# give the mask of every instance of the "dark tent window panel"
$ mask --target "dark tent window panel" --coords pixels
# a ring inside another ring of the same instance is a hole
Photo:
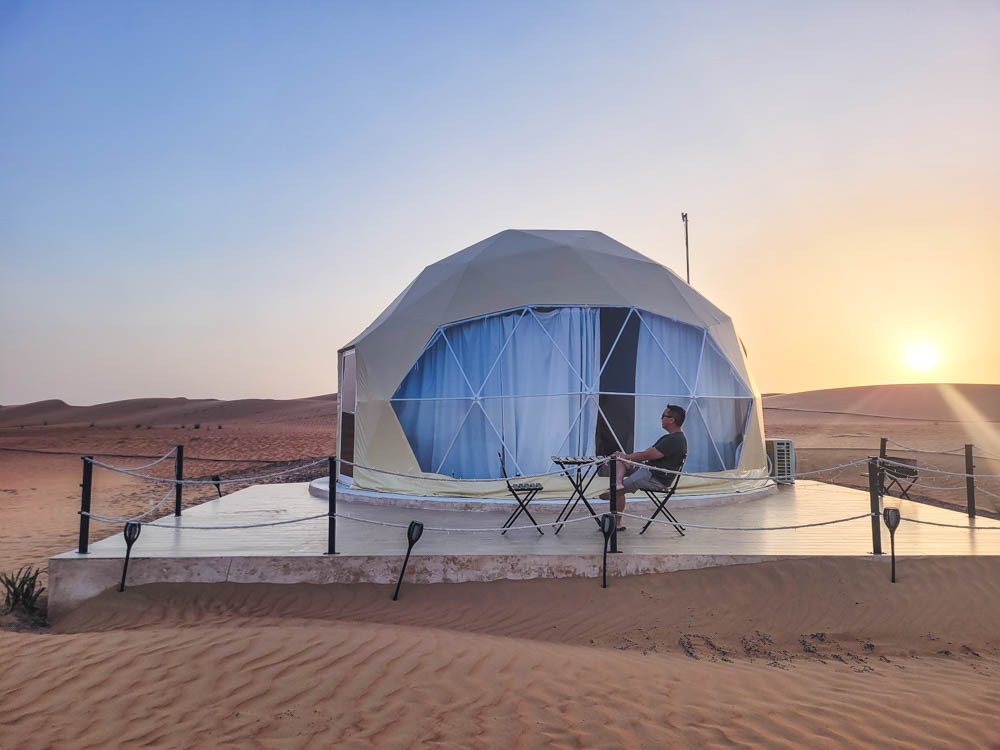
[[[523,475],[540,474],[554,469],[551,455],[605,455],[619,449],[629,452],[652,445],[662,433],[659,416],[668,403],[680,404],[689,412],[684,427],[689,443],[688,471],[718,471],[737,467],[753,401],[752,392],[704,329],[634,308],[579,306],[536,306],[515,309],[442,326],[437,330],[395,392],[391,404],[422,470],[462,479],[501,477],[499,454],[503,454],[508,472]]]
[[[354,477],[353,464],[355,457],[355,421],[357,384],[356,371],[356,356],[353,350],[344,351],[341,361],[339,396],[340,402],[339,406],[340,422],[338,429],[339,457],[342,461],[339,465],[339,473],[345,476]]]

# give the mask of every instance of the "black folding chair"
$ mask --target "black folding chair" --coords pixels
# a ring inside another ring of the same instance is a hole
[[[684,528],[665,506],[674,494],[676,490],[683,464],[686,459],[686,454],[681,465],[678,469],[678,473],[672,474],[665,488],[659,493],[647,489],[643,490],[650,500],[656,506],[652,515],[641,530],[640,534],[644,533],[658,515],[662,513],[668,521],[672,524],[679,535],[684,536]]]
[[[908,458],[897,458],[893,457],[888,459],[896,463],[883,463],[883,485],[882,490],[883,494],[891,496],[890,490],[894,486],[898,487],[900,494],[900,498],[910,499],[908,491],[916,481],[918,477],[917,460]]]
[[[528,505],[542,488],[542,484],[526,482],[522,483],[513,483],[508,476],[505,467],[506,466],[502,450],[499,454],[501,470],[506,482],[508,490],[514,498],[518,505],[503,525],[502,536],[511,527],[522,512],[526,514],[539,533],[544,535],[537,522],[528,509]]]

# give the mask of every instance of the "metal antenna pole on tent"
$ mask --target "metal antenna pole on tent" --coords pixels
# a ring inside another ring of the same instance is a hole
[[[685,251],[686,255],[687,283],[690,284],[690,264],[689,257],[688,234],[688,214],[685,212],[681,212],[681,217],[684,224],[685,236]]]

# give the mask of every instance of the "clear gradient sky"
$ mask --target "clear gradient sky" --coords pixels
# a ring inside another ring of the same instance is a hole
[[[78,405],[141,396],[289,398],[336,391],[336,350],[367,325],[424,266],[507,227],[600,230],[685,275],[681,210],[690,213],[692,284],[734,318],[762,392],[901,382],[1000,382],[1000,5],[996,2],[721,3],[605,2],[13,2],[0,0],[0,404],[59,398]]]

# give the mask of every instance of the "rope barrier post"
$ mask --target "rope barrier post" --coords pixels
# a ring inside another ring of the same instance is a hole
[[[92,456],[82,456],[83,470],[81,486],[81,502],[78,554],[87,554],[89,541],[89,514],[91,506],[92,478],[93,473]]]
[[[610,512],[615,520],[614,529],[611,533],[610,542],[610,551],[613,553],[619,553],[617,535],[618,518],[617,511],[617,497],[618,493],[616,484],[617,476],[617,467],[618,463],[616,458],[612,456],[609,460],[610,471],[609,472],[609,504]]]
[[[222,497],[221,486],[221,475],[215,474],[217,475],[212,475],[212,479],[215,485],[217,490],[218,496],[220,498]]]
[[[337,456],[332,456],[328,458],[329,481],[328,498],[329,502],[328,511],[328,547],[327,554],[336,555],[336,501],[337,471]]]
[[[965,470],[966,475],[967,508],[968,516],[971,520],[976,518],[975,490],[975,485],[973,455],[973,444],[965,444]]]
[[[875,457],[869,457],[868,464],[868,470],[872,532],[872,543],[873,549],[872,554],[879,555],[883,554],[881,544],[881,531],[879,523],[881,488],[881,464],[879,459]]]
[[[181,516],[182,494],[183,464],[184,445],[178,445],[176,449],[175,460],[175,501],[174,516]]]

